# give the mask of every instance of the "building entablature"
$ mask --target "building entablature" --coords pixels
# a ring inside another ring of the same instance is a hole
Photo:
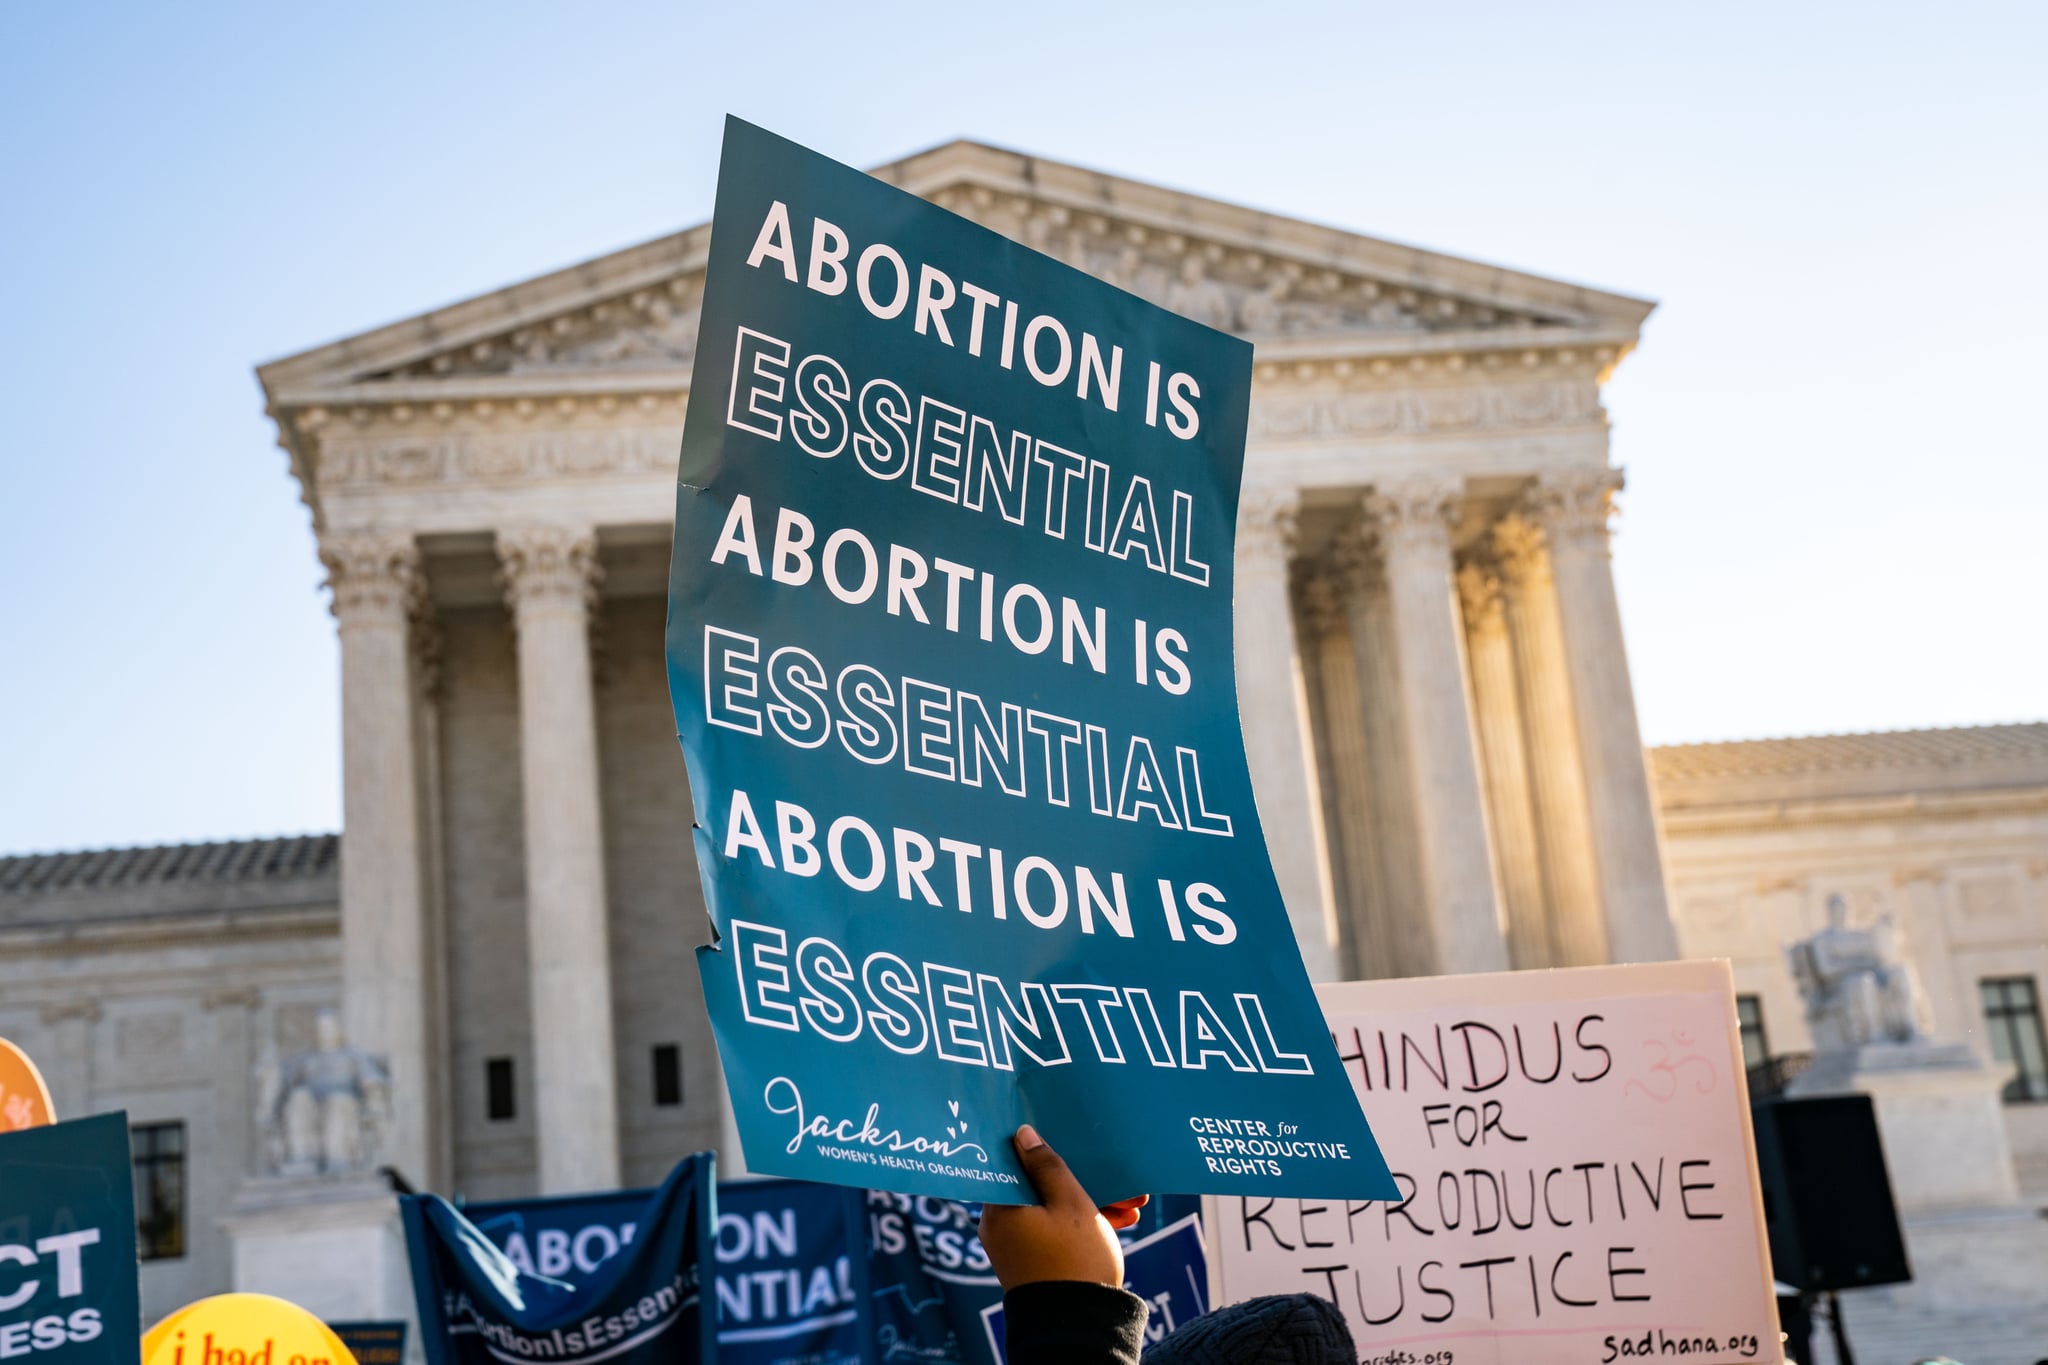
[[[1598,387],[1634,343],[1652,304],[960,141],[879,169],[876,174],[1023,243],[1200,321],[1247,336],[1258,347],[1247,484],[1352,490],[1419,470],[1484,479],[1506,472],[1606,463],[1606,424]],[[404,530],[426,535],[495,530],[501,519],[561,514],[627,526],[666,521],[696,333],[709,228],[702,226],[263,366],[259,374],[317,528]]]

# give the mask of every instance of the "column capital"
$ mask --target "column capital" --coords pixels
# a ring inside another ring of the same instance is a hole
[[[1237,550],[1241,561],[1284,567],[1294,550],[1298,533],[1299,495],[1295,488],[1257,489],[1247,493],[1240,504],[1238,518]]]
[[[1369,530],[1357,525],[1342,527],[1331,542],[1327,558],[1326,572],[1342,600],[1371,592],[1382,583],[1382,570],[1378,545]]]
[[[1293,577],[1291,585],[1295,606],[1306,634],[1317,639],[1327,638],[1339,632],[1344,626],[1343,590],[1334,574],[1326,565],[1312,564],[1301,567]]]
[[[1492,565],[1468,560],[1458,568],[1455,577],[1455,585],[1468,630],[1476,634],[1501,632],[1505,630],[1502,578]]]
[[[1492,556],[1507,587],[1518,590],[1539,584],[1547,578],[1549,569],[1546,538],[1541,528],[1521,511],[1511,511],[1492,526],[1489,537]]]
[[[1448,553],[1450,530],[1464,496],[1461,482],[1455,479],[1420,477],[1378,485],[1361,500],[1365,518],[1389,554],[1416,551]]]
[[[1550,472],[1539,477],[1523,500],[1527,513],[1554,541],[1573,548],[1607,550],[1610,522],[1615,510],[1614,498],[1624,485],[1624,473],[1618,467]]]
[[[381,620],[395,623],[415,613],[422,602],[425,586],[419,550],[411,535],[400,533],[358,532],[323,536],[318,555],[327,572],[326,585],[331,593],[330,609],[342,627]]]
[[[495,538],[500,567],[499,581],[516,622],[532,612],[552,610],[587,614],[594,608],[602,578],[593,529],[551,524],[532,524],[499,529]]]

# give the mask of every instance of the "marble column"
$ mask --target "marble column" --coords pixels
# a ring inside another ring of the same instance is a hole
[[[1337,932],[1318,793],[1317,771],[1306,716],[1305,687],[1290,604],[1289,563],[1294,543],[1297,496],[1292,489],[1248,495],[1240,509],[1237,541],[1234,619],[1239,712],[1260,819],[1281,893],[1311,981],[1338,980]]]
[[[1472,705],[1478,735],[1482,773],[1507,928],[1509,958],[1517,970],[1556,966],[1551,948],[1547,893],[1530,787],[1530,777],[1520,715],[1520,701],[1499,576],[1490,565],[1470,561],[1458,570],[1456,581],[1465,622]]]
[[[1678,956],[1677,937],[1667,904],[1656,811],[1641,741],[1609,555],[1609,524],[1613,497],[1622,485],[1621,471],[1603,468],[1546,475],[1538,482],[1528,505],[1548,538],[1592,822],[1593,841],[1611,958],[1619,962],[1665,961]]]
[[[352,1046],[389,1058],[395,1116],[380,1159],[423,1188],[442,1183],[448,1174],[440,1164],[430,1026],[431,936],[426,922],[411,622],[425,599],[419,551],[410,536],[366,533],[328,536],[321,546],[340,638],[344,788],[340,887],[345,1031]]]
[[[1376,543],[1361,528],[1341,530],[1332,547],[1332,564],[1342,598],[1356,721],[1366,757],[1357,785],[1362,792],[1353,819],[1371,862],[1363,866],[1378,976],[1424,975],[1437,971],[1434,932],[1426,915],[1413,782],[1390,598]]]
[[[615,1051],[590,628],[599,575],[594,534],[587,529],[537,525],[500,530],[496,539],[502,577],[517,632],[526,879],[540,1186],[543,1195],[618,1188],[620,1181]]]
[[[1462,495],[1458,484],[1419,478],[1378,488],[1365,499],[1365,513],[1379,536],[1394,630],[1402,712],[1405,716],[1425,908],[1434,943],[1434,969],[1453,974],[1507,969],[1508,961],[1466,690],[1449,532]]]
[[[1386,907],[1376,882],[1370,767],[1364,721],[1340,586],[1326,565],[1302,565],[1293,585],[1315,726],[1317,767],[1333,894],[1338,909],[1341,970],[1346,979],[1370,979],[1394,974],[1384,923]]]
[[[1551,959],[1554,966],[1600,965],[1609,962],[1607,934],[1570,678],[1547,547],[1540,529],[1524,517],[1510,514],[1493,527],[1491,549],[1500,574],[1509,641],[1513,651],[1537,831],[1541,844],[1550,922]]]

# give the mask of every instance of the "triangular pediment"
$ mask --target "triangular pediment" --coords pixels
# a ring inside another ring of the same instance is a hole
[[[1196,320],[1247,336],[1264,355],[1283,358],[1386,354],[1467,344],[1504,347],[1565,340],[1627,347],[1653,304],[969,142],[956,141],[877,169],[875,175]],[[596,384],[686,385],[695,347],[708,227],[703,225],[260,367],[259,374],[276,409],[341,399],[419,401],[467,390],[570,391]]]

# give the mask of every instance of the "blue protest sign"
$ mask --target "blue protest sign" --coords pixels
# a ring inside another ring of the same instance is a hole
[[[869,1292],[866,1257],[861,1254],[862,1222],[859,1193],[848,1189],[787,1180],[729,1181],[720,1185],[714,1247],[720,1365],[859,1365]]]
[[[135,1210],[127,1115],[120,1112],[0,1134],[0,1358],[32,1356],[37,1365],[134,1365],[141,1353]]]
[[[840,1187],[770,1179],[720,1182],[711,1243],[719,1361],[761,1365],[836,1365],[859,1360],[869,1290],[860,1193]],[[469,1204],[461,1213],[523,1273],[576,1280],[591,1274],[634,1241],[654,1191],[638,1190]]]
[[[460,1212],[435,1195],[401,1199],[424,1347],[430,1365],[485,1365],[494,1360],[516,1365],[537,1359],[569,1365],[615,1359],[625,1365],[688,1365],[715,1360],[712,1317],[702,1301],[701,1271],[712,1232],[712,1157],[702,1153],[683,1161],[641,1207],[632,1237],[590,1274],[556,1277],[525,1271]]]
[[[980,1324],[983,1311],[1001,1301],[1002,1290],[978,1237],[978,1207],[940,1198],[871,1190],[866,1193],[867,1246],[872,1287],[872,1318],[867,1335],[873,1360],[912,1359],[958,1365],[992,1365]]]
[[[867,1249],[872,1286],[872,1323],[867,1335],[874,1359],[887,1360],[906,1356],[956,1365],[995,1365],[986,1325],[988,1312],[1000,1307],[1003,1292],[978,1238],[979,1206],[929,1197],[916,1197],[876,1190],[867,1192]],[[1199,1200],[1181,1196],[1156,1197],[1141,1211],[1138,1223],[1118,1235],[1128,1254],[1170,1225],[1199,1214]]]
[[[1231,612],[1233,539],[1250,381],[1250,346],[1129,295],[962,218],[735,119],[728,122],[680,470],[667,644],[671,696],[692,782],[699,864],[718,941],[699,950],[699,966],[749,1165],[762,1172],[971,1200],[1029,1200],[1008,1136],[1034,1122],[1101,1200],[1156,1190],[1396,1196],[1321,1020],[1267,858],[1236,715]]]
[[[1125,1289],[1147,1301],[1146,1345],[1157,1344],[1180,1325],[1208,1311],[1207,1263],[1199,1214],[1191,1214],[1125,1245]],[[984,1342],[997,1365],[1007,1365],[1004,1308],[1000,1301],[983,1310]]]

